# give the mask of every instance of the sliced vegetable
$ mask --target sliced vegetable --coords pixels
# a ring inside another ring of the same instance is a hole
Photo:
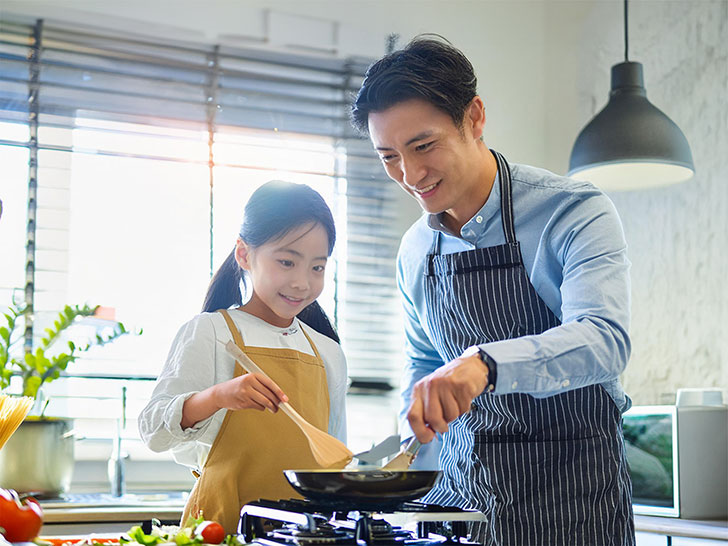
[[[194,518],[190,517],[181,528],[174,526],[161,526],[158,521],[153,521],[151,533],[146,535],[140,526],[134,526],[126,534],[121,536],[119,542],[123,545],[136,546],[136,544],[143,546],[157,546],[163,544],[172,544],[178,546],[195,546],[205,544],[221,544],[224,540],[226,546],[243,546],[240,542],[231,536],[226,536],[223,528],[219,523],[212,521],[207,521],[202,517]],[[87,546],[78,544],[72,546]],[[94,543],[88,546],[96,546]],[[53,546],[63,546],[54,544]]]
[[[154,529],[150,535],[145,534],[140,526],[133,526],[127,533],[127,534],[120,537],[120,544],[137,543],[146,546],[155,546],[159,544],[169,542],[168,538],[154,533]]]
[[[193,536],[193,529],[191,528],[183,527],[174,537],[174,541],[177,546],[187,546],[193,544],[198,544],[202,543],[201,537]]]

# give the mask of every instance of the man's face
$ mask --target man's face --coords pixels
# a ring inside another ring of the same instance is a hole
[[[388,176],[395,181],[408,193],[414,197],[426,212],[434,214],[449,211],[456,219],[462,209],[472,209],[473,199],[479,200],[481,206],[487,196],[481,196],[483,183],[481,176],[481,155],[484,145],[479,141],[484,123],[484,115],[480,99],[476,97],[466,112],[462,129],[457,127],[450,116],[423,100],[413,99],[399,103],[383,111],[370,113],[368,123],[371,140],[381,159]]]

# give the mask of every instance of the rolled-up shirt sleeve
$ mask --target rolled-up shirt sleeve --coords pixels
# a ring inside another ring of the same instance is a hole
[[[199,441],[211,444],[214,438],[210,438],[205,442],[207,429],[212,421],[213,415],[184,430],[181,426],[183,405],[189,397],[215,384],[215,336],[213,324],[210,320],[201,320],[197,317],[183,325],[176,335],[162,371],[158,379],[149,402],[140,414],[139,421],[139,429],[142,439],[151,450],[158,452],[174,449],[184,442]]]

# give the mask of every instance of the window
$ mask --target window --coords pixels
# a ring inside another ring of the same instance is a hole
[[[396,186],[387,181],[370,144],[353,135],[346,112],[351,93],[357,89],[369,60],[315,58],[263,50],[236,50],[222,47],[164,42],[151,38],[122,36],[109,29],[93,31],[4,18],[0,23],[0,159],[3,165],[1,194],[5,210],[0,224],[0,307],[24,295],[28,274],[26,244],[28,202],[30,194],[28,159],[37,158],[36,242],[32,263],[36,335],[65,303],[101,304],[115,309],[116,318],[131,328],[144,328],[143,336],[128,336],[77,361],[66,379],[53,383],[53,394],[93,397],[100,416],[117,417],[121,388],[137,378],[126,410],[132,420],[144,404],[178,327],[199,311],[210,276],[233,246],[246,199],[262,182],[277,178],[307,183],[322,193],[337,217],[338,241],[322,305],[337,324],[353,379],[393,385],[398,375],[402,337],[395,291],[394,262],[398,241],[392,225]],[[54,395],[52,413],[85,413],[73,400]],[[105,324],[89,319],[77,327],[91,333]],[[129,423],[125,433],[134,437],[137,428]],[[89,437],[102,428],[89,425]]]

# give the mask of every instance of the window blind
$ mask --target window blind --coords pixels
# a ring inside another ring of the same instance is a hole
[[[38,320],[58,307],[70,283],[66,236],[71,216],[85,211],[74,209],[74,200],[62,178],[72,176],[79,156],[175,162],[196,175],[202,184],[195,189],[210,215],[209,269],[213,270],[213,223],[217,178],[224,169],[252,168],[277,173],[275,164],[265,166],[219,152],[224,136],[239,129],[256,130],[273,138],[281,134],[330,138],[336,156],[330,167],[306,167],[306,145],[296,171],[334,180],[340,259],[337,269],[334,317],[348,361],[352,380],[396,384],[401,356],[402,332],[394,273],[398,236],[393,227],[396,214],[396,186],[388,180],[369,142],[358,137],[348,123],[348,104],[359,85],[370,59],[362,58],[333,59],[262,49],[239,49],[222,45],[185,43],[148,36],[121,34],[111,29],[93,29],[64,22],[32,20],[6,15],[0,23],[0,106],[0,147],[26,149],[30,169],[24,184],[28,206],[22,240],[2,241],[3,247],[26,245],[25,286],[17,286],[17,274],[0,289],[4,300],[20,292],[34,305]],[[108,143],[108,133],[127,139],[123,149]],[[164,138],[170,143],[163,153],[148,144]],[[20,186],[17,176],[2,189]],[[164,185],[165,191],[175,187],[173,182]]]

